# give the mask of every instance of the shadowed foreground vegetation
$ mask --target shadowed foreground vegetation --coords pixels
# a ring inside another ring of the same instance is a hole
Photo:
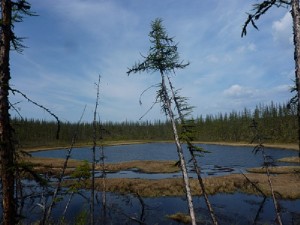
[[[161,179],[157,180],[139,179],[117,178],[111,178],[106,180],[106,190],[109,192],[113,192],[121,194],[133,194],[137,193],[143,197],[179,196],[183,196],[184,195],[182,179],[180,178]],[[204,181],[207,193],[211,195],[219,193],[230,193],[241,192],[251,194],[259,194],[249,181],[248,182],[242,174],[234,174],[220,177],[213,177],[205,178]],[[300,180],[299,174],[279,174],[272,176],[272,180],[274,189],[283,199],[295,199],[300,198],[300,190],[298,187]],[[247,177],[263,191],[265,195],[270,196],[271,194],[266,174],[247,174]],[[191,179],[191,187],[193,195],[200,195],[202,194],[199,187],[197,179]],[[102,179],[96,179],[96,188],[98,191],[102,191]],[[90,188],[89,181],[85,184],[83,184],[82,188]],[[64,185],[71,185],[74,181],[66,181]]]

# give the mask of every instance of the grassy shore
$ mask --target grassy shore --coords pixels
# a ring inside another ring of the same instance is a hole
[[[136,193],[144,197],[173,196],[179,196],[184,195],[183,188],[182,179],[162,179],[156,180],[138,179],[116,178],[106,179],[106,191],[112,192],[116,192],[121,194]],[[274,189],[280,194],[282,198],[289,199],[296,199],[300,198],[300,189],[298,188],[300,181],[299,170],[300,172],[300,167],[282,167],[271,169]],[[209,177],[204,179],[205,184],[208,194],[225,193],[233,193],[237,191],[253,194],[257,194],[251,183],[241,174],[233,174],[231,175],[216,177]],[[105,170],[112,172],[134,168],[141,172],[148,173],[167,173],[178,172],[179,170],[174,161],[131,161],[133,162],[128,162],[108,164],[105,165]],[[38,172],[43,173],[59,174],[65,159],[43,158],[38,158],[28,157],[23,159],[23,162],[30,162]],[[257,184],[266,195],[270,195],[270,192],[267,180],[267,176],[264,174],[264,170],[260,168],[250,169],[246,175],[252,182]],[[70,174],[83,162],[78,160],[70,160],[65,174]],[[201,195],[197,179],[191,179],[191,186],[194,195]],[[102,191],[102,179],[96,179],[96,189]],[[71,183],[77,181],[68,180],[66,184],[70,185]],[[95,168],[100,171],[100,165]],[[89,186],[82,186],[82,188],[88,188]]]
[[[164,179],[156,180],[138,179],[116,178],[106,179],[106,191],[112,192],[116,192],[121,194],[136,193],[144,197],[173,196],[179,196],[184,195],[183,188],[182,179]],[[300,189],[298,188],[300,181],[300,166],[290,166],[286,167],[279,167],[271,168],[273,187],[280,194],[282,198],[291,199],[296,199],[300,198]],[[225,193],[233,193],[237,191],[253,194],[257,194],[256,190],[250,182],[241,174],[233,174],[220,177],[210,177],[204,179],[205,184],[208,194]],[[106,164],[104,169],[108,172],[114,172],[131,169],[134,169],[142,173],[171,173],[180,171],[179,167],[175,166],[175,161],[134,161],[130,162],[126,162]],[[65,159],[25,157],[20,161],[32,164],[37,172],[44,173],[49,173],[57,175],[61,172]],[[252,182],[257,184],[266,195],[270,195],[270,191],[264,169],[260,168],[249,168],[246,175]],[[136,144],[150,143],[147,141],[112,141],[103,143],[106,146]],[[83,162],[79,160],[70,159],[67,167],[66,174],[70,174]],[[296,150],[298,146],[291,144],[266,144],[267,147],[288,149],[292,149]],[[201,193],[197,180],[191,178],[191,187],[194,195],[200,195]],[[239,143],[207,142],[203,144],[229,145],[234,146],[255,146],[245,143]],[[38,148],[30,149],[25,150],[29,152],[35,151],[56,149],[67,148],[65,147],[59,147],[47,148],[42,147]],[[283,161],[294,162],[300,162],[297,156],[292,158],[284,158]],[[96,179],[96,189],[102,191],[102,180]],[[75,147],[90,147],[90,145],[78,145]],[[65,184],[70,184],[77,181],[68,180]],[[96,169],[99,170],[103,169],[97,164]],[[82,188],[88,188],[88,186]]]
[[[148,161],[135,161],[115,163],[107,163],[104,168],[106,172],[116,172],[124,170],[134,169],[139,172],[144,173],[172,173],[180,171],[179,167],[175,165],[176,161],[152,161],[146,160]],[[20,160],[22,162],[31,163],[34,167],[37,172],[42,173],[46,172],[50,172],[55,175],[59,174],[64,164],[65,159],[54,158],[34,157],[25,157]],[[72,173],[75,169],[77,167],[83,164],[83,161],[79,160],[69,159],[67,167],[66,174]],[[96,170],[102,170],[101,165],[96,165]]]

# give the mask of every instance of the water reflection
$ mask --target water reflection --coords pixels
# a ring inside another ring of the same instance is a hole
[[[179,224],[165,217],[178,212],[188,213],[184,197],[170,197],[148,198],[140,198],[135,195],[119,195],[112,193],[107,193],[107,212],[105,220],[109,224],[139,224],[138,220],[149,224]],[[233,194],[217,194],[209,197],[214,208],[216,214],[221,224],[239,224],[243,225],[252,224],[275,224],[274,220],[275,218],[274,207],[271,199],[258,196],[239,193]],[[89,210],[89,206],[88,201],[90,194],[87,190],[80,190],[81,195],[77,194],[73,197],[72,201],[66,213],[66,221],[73,223],[78,219],[78,216]],[[280,203],[282,210],[282,219],[284,224],[299,224],[300,200],[291,201],[281,200]],[[200,224],[210,224],[209,214],[205,205],[203,198],[199,197],[194,197],[194,201],[197,219]],[[30,207],[26,206],[23,214],[28,218],[23,222],[34,222],[42,217],[42,209],[38,207]],[[55,207],[52,216],[57,222],[61,217],[66,204],[67,204],[68,195],[65,195]],[[102,193],[98,193],[97,203],[95,208],[96,216],[96,220],[99,224],[103,221],[102,212],[103,208],[99,200]],[[32,206],[37,206],[39,200],[37,199],[29,204]]]
[[[112,193],[108,193],[107,198],[107,208],[108,212],[106,222],[113,224],[136,224],[140,221],[150,224],[178,224],[177,222],[167,219],[166,215],[182,212],[187,213],[186,203],[184,197],[173,197],[143,198],[142,200],[136,196],[130,195],[120,195]],[[271,199],[258,196],[239,193],[232,194],[217,194],[209,197],[218,219],[221,224],[274,224],[275,218],[274,207]],[[244,172],[246,168],[262,166],[262,157],[259,155],[253,155],[251,147],[208,145],[200,145],[205,149],[211,152],[198,159],[201,170],[203,176],[213,176]],[[155,143],[151,144],[140,144],[134,145],[112,146],[105,148],[106,163],[112,163],[137,160],[177,160],[177,152],[174,144],[166,143]],[[280,200],[280,202],[283,224],[300,224],[299,211],[300,213],[300,199],[292,201],[288,200]],[[90,195],[88,191],[81,190],[82,195],[75,195],[66,215],[67,221],[76,221],[74,215],[78,215],[85,210],[90,210],[87,199]],[[181,177],[181,173],[160,174],[162,173],[152,174],[140,173],[135,169],[106,174],[108,178],[120,177],[133,178],[155,179],[174,178]],[[197,219],[204,224],[209,224],[209,216],[203,198],[199,197],[194,197]],[[281,158],[285,157],[298,156],[296,151],[272,149],[266,149],[268,155],[271,155],[275,160]],[[89,148],[78,148],[73,150],[72,155],[72,159],[87,160],[91,160],[91,152]],[[55,151],[46,151],[33,153],[34,156],[64,158],[66,154],[66,150],[57,150]],[[60,217],[67,200],[67,196],[63,196],[62,200],[57,205],[53,211],[53,215],[56,219]],[[100,218],[102,207],[99,202],[96,209]],[[38,214],[33,218],[38,218],[39,208],[35,207],[35,214],[27,214],[32,216]],[[191,167],[189,167],[190,177],[196,177]],[[185,150],[185,157],[189,160],[189,154]],[[96,176],[101,177],[102,173],[97,173]],[[278,165],[286,165],[286,163],[278,163]],[[37,202],[31,203],[31,205],[37,205]]]

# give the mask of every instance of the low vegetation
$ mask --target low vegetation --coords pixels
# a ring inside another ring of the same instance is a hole
[[[180,171],[179,167],[175,165],[177,161],[129,161],[131,162],[109,163],[105,164],[105,172],[116,172],[124,170],[134,169],[139,172],[146,173],[171,173]],[[43,173],[46,172],[50,172],[54,175],[58,175],[61,173],[61,169],[64,163],[65,159],[55,158],[31,157],[26,157],[19,160],[22,162],[27,162],[32,164],[37,172]],[[68,166],[65,174],[69,174],[73,171],[83,163],[81,160],[69,159]],[[97,165],[95,170],[102,170],[101,166]]]
[[[182,213],[178,212],[178,213],[170,215],[167,216],[167,218],[171,219],[180,223],[189,224],[191,223],[191,219],[189,215]]]
[[[116,178],[111,178],[106,180],[106,191],[122,194],[133,194],[137,193],[143,197],[179,196],[183,196],[184,195],[182,179],[180,178],[158,179],[160,180],[117,178]],[[219,193],[230,193],[241,192],[251,194],[259,194],[250,182],[249,183],[242,174],[234,174],[220,177],[213,177],[205,178],[204,181],[207,193],[211,195]],[[300,190],[298,187],[300,180],[299,175],[293,174],[278,174],[272,178],[274,189],[283,199],[295,199],[300,198]],[[251,173],[246,176],[254,183],[258,185],[265,195],[269,196],[271,195],[268,184],[267,178],[265,174],[257,174]],[[191,189],[193,195],[200,195],[202,194],[196,179],[191,179]],[[96,178],[96,188],[98,191],[102,191],[102,180]],[[64,185],[71,185],[73,181],[67,180]],[[87,182],[87,186],[82,185],[82,188],[89,188],[89,184]]]
[[[284,157],[286,158],[282,158],[276,161],[280,162],[295,163],[299,163],[300,165],[300,158],[298,157]]]
[[[275,167],[271,167],[269,168],[269,172],[272,174],[283,174],[296,173],[300,173],[300,166],[277,166]],[[257,168],[251,168],[247,169],[248,172],[255,173],[266,173],[266,169],[264,167],[261,167]]]
[[[184,196],[182,178],[161,179],[157,180],[118,178],[106,179],[106,191],[120,193],[120,194],[137,193],[143,197],[174,196]],[[290,199],[295,199],[300,198],[300,190],[298,186],[300,182],[300,166],[287,166],[283,167],[279,167],[269,168],[272,175],[274,190],[280,194],[281,198]],[[211,177],[205,178],[204,183],[208,194],[225,193],[233,193],[237,191],[252,194],[258,194],[252,184],[241,174],[231,174],[233,175]],[[115,163],[105,165],[106,171],[114,172],[118,171],[136,168],[139,172],[150,173],[167,173],[178,172],[179,170],[174,161],[133,161],[129,162]],[[41,158],[29,157],[22,160],[32,163],[38,172],[45,172],[55,174],[60,174],[64,159],[50,158]],[[268,183],[264,168],[251,168],[246,175],[253,183],[257,184],[266,195],[270,195]],[[78,166],[82,165],[82,161],[71,159],[68,164],[67,174],[71,174]],[[191,187],[194,196],[202,194],[196,179],[191,179]],[[102,192],[102,179],[96,179],[95,184],[97,190]],[[89,182],[85,182],[81,188],[90,188]],[[68,179],[64,185],[71,185],[73,181]],[[100,170],[100,166],[95,168]]]

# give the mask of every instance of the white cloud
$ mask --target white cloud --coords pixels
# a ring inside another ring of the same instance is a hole
[[[225,90],[223,92],[225,96],[229,97],[233,97],[237,98],[249,96],[250,97],[254,95],[256,91],[251,89],[251,88],[240,86],[242,85],[234,84],[229,88]]]
[[[180,59],[192,63],[186,69],[175,72],[174,83],[176,88],[182,88],[182,95],[190,98],[190,104],[196,106],[195,114],[222,112],[228,108],[239,110],[239,107],[247,107],[250,101],[257,103],[266,99],[279,101],[289,94],[284,85],[290,81],[286,71],[293,71],[292,50],[272,41],[272,36],[263,29],[259,32],[252,31],[244,38],[240,38],[241,26],[246,18],[245,12],[252,7],[250,3],[238,0],[226,1],[213,0],[209,5],[203,1],[192,0],[188,2],[168,0],[154,0],[150,1],[122,0],[57,0],[54,5],[52,0],[32,0],[32,7],[41,16],[31,18],[29,22],[19,23],[23,28],[20,33],[28,38],[25,43],[30,47],[19,57],[12,56],[12,83],[39,102],[50,108],[68,120],[75,121],[79,118],[84,105],[88,104],[89,112],[93,110],[96,90],[92,84],[97,81],[98,73],[102,76],[100,88],[101,118],[109,120],[136,120],[152,105],[156,94],[154,89],[143,95],[143,105],[139,106],[138,99],[142,91],[151,85],[160,82],[159,74],[141,74],[126,76],[126,69],[142,58],[140,54],[147,55],[149,44],[150,21],[160,16],[164,21],[164,25],[168,33],[178,44]],[[289,19],[287,15],[280,20],[278,16],[270,13],[271,21],[279,20],[273,24],[274,37],[280,37],[288,43]],[[151,111],[147,117],[159,118],[160,114],[159,108],[155,111]],[[39,114],[29,107],[29,117]]]
[[[240,46],[237,50],[238,53],[252,52],[256,51],[256,45],[253,43],[249,43],[246,45]]]
[[[274,22],[273,23],[272,27],[273,31],[273,37],[275,41],[286,43],[292,43],[293,39],[292,34],[292,20],[291,13],[289,12],[287,12],[281,19]]]

